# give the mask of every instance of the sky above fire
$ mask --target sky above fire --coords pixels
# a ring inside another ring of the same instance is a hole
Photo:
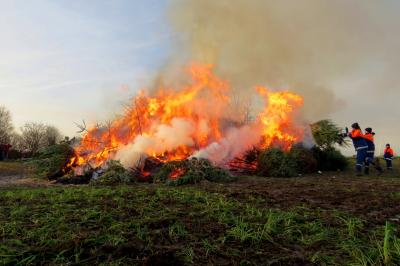
[[[42,0],[34,1],[12,0],[0,0],[0,104],[6,106],[12,113],[17,128],[27,121],[37,121],[55,125],[68,135],[73,135],[78,130],[73,122],[79,122],[83,119],[90,121],[107,119],[118,110],[123,102],[130,97],[135,89],[147,84],[153,74],[164,61],[170,47],[169,40],[172,35],[165,20],[166,0],[134,1],[108,1],[96,0],[74,1],[58,1]]]
[[[57,126],[65,135],[74,136],[77,130],[75,122],[79,123],[83,119],[89,122],[108,119],[123,109],[123,105],[137,90],[151,83],[154,77],[176,49],[175,41],[180,38],[179,34],[171,29],[168,19],[170,3],[168,0],[116,0],[112,1],[100,0],[71,1],[65,0],[39,0],[35,1],[13,0],[0,0],[0,105],[4,105],[11,111],[17,128],[29,121],[37,121]],[[357,120],[363,127],[372,126],[377,132],[377,143],[380,150],[387,141],[398,146],[394,149],[400,151],[400,143],[398,139],[400,110],[398,106],[400,95],[397,71],[399,52],[395,52],[400,44],[396,31],[400,21],[393,14],[400,10],[400,2],[392,0],[379,1],[379,8],[372,9],[371,13],[374,20],[379,21],[379,25],[369,32],[369,27],[360,27],[360,40],[368,40],[374,44],[371,51],[390,52],[387,57],[367,58],[361,68],[355,69],[351,74],[329,81],[336,97],[341,103],[326,116],[341,125],[346,126]],[[321,60],[321,68],[330,66],[329,60]],[[354,23],[365,22],[355,15]],[[381,58],[394,62],[388,65]],[[376,82],[376,79],[388,80],[388,82]],[[354,43],[360,41],[354,37]],[[383,33],[376,35],[377,30]],[[364,1],[354,1],[360,4]]]

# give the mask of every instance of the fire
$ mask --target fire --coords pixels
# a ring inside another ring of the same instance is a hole
[[[291,115],[294,109],[301,107],[303,105],[303,101],[302,97],[291,92],[286,91],[271,93],[267,91],[264,87],[256,87],[259,94],[267,98],[267,104],[260,116],[260,121],[263,126],[263,138],[262,147],[265,148],[270,146],[275,143],[281,146],[283,149],[288,150],[294,142],[299,142],[303,134],[301,129],[295,126],[293,119]]]
[[[86,131],[79,146],[75,148],[76,157],[72,158],[68,166],[76,169],[84,167],[96,168],[102,166],[110,159],[120,159],[124,164],[132,165],[143,156],[155,156],[161,161],[180,160],[192,156],[198,152],[212,146],[217,148],[216,152],[221,154],[217,147],[223,147],[227,156],[239,155],[240,149],[234,147],[239,143],[230,143],[232,133],[232,127],[251,133],[246,136],[252,140],[245,142],[265,148],[274,145],[279,145],[287,149],[294,143],[301,140],[303,133],[293,116],[303,104],[301,96],[287,91],[273,92],[261,87],[257,87],[258,95],[264,99],[266,104],[264,108],[249,125],[244,125],[229,115],[232,93],[228,82],[219,78],[212,72],[213,66],[209,64],[193,63],[187,69],[192,81],[181,87],[175,88],[161,87],[154,93],[150,95],[143,90],[133,98],[129,109],[119,118],[106,125],[92,127]]]
[[[170,179],[175,180],[182,176],[185,172],[185,170],[181,168],[176,168],[178,169],[173,170],[169,176]]]

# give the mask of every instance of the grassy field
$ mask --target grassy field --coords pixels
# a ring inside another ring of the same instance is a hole
[[[214,264],[220,265],[398,265],[400,261],[400,235],[398,231],[400,216],[400,178],[393,176],[356,178],[345,174],[329,173],[322,176],[286,179],[250,177],[244,177],[235,183],[221,184],[205,182],[195,185],[176,187],[154,184],[141,184],[110,187],[78,186],[55,186],[45,187],[3,186],[0,190],[0,265],[73,264],[132,265],[190,265]]]

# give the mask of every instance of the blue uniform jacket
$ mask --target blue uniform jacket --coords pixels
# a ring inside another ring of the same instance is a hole
[[[363,137],[363,135],[359,129],[356,129],[349,133],[349,137],[352,139],[354,147],[356,150],[357,151],[361,150],[368,149],[368,145],[366,141]]]

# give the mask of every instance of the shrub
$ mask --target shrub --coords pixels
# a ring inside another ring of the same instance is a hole
[[[260,152],[260,155],[258,159],[257,170],[258,174],[263,176],[280,177],[291,177],[315,172],[316,170],[329,171],[342,171],[346,169],[348,165],[348,160],[337,150],[333,148],[322,149],[316,146],[311,149],[306,148],[300,144],[295,144],[288,153],[276,148],[270,148]]]
[[[108,162],[108,167],[105,171],[105,172],[101,174],[96,178],[91,179],[91,183],[93,184],[106,185],[113,185],[121,183],[133,183],[134,179],[131,173],[123,167],[121,163],[118,161],[110,160],[112,161]]]
[[[257,171],[259,175],[265,176],[278,177],[290,177],[298,175],[297,169],[298,167],[296,163],[290,154],[285,152],[280,149],[276,148],[270,148],[261,152],[258,161]]]
[[[33,158],[28,161],[28,164],[32,166],[35,170],[36,174],[40,177],[51,179],[55,179],[65,174],[65,168],[68,163],[70,159],[74,154],[73,149],[67,144],[63,143],[47,147],[39,150]]]
[[[317,168],[317,161],[313,154],[312,150],[306,148],[301,144],[297,144],[292,147],[292,148],[289,153],[289,155],[296,164],[296,167],[297,173],[302,174],[307,174],[316,172]]]
[[[334,148],[328,148],[323,150],[316,146],[312,148],[313,155],[315,159],[316,157],[317,162],[317,166],[319,170],[326,171],[336,171],[340,170],[341,171],[346,170],[348,166],[348,160],[339,151]]]
[[[219,167],[214,166],[209,160],[203,159],[192,158],[187,160],[179,161],[174,161],[168,162],[163,165],[160,170],[155,176],[155,180],[158,181],[165,182],[169,185],[181,185],[190,183],[192,184],[197,183],[203,180],[206,180],[214,182],[230,182],[236,179],[227,171]]]

